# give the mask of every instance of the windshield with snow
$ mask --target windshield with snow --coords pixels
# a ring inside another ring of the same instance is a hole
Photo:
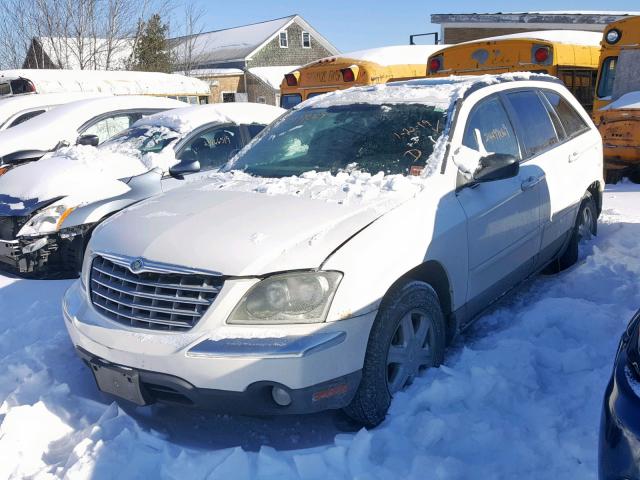
[[[263,177],[282,177],[302,174],[309,171],[329,171],[334,174],[343,171],[358,170],[374,174],[382,171],[387,174],[419,175],[423,170],[446,123],[446,112],[443,108],[420,104],[395,104],[389,105],[353,104],[333,106],[325,108],[305,108],[294,111],[265,131],[251,147],[243,151],[228,168]]]
[[[168,145],[180,137],[179,133],[166,127],[150,126],[137,126],[125,130],[117,134],[101,144],[98,148],[114,150],[127,153],[132,152],[143,155],[149,153],[159,153]]]

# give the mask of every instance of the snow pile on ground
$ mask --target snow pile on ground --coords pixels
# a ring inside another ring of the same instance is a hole
[[[636,91],[625,94],[602,109],[603,110],[628,109],[640,109],[640,91]]]
[[[637,246],[640,235],[640,187],[621,183],[607,192],[598,238],[583,248],[580,264],[557,276],[539,277],[484,316],[453,346],[442,367],[427,373],[394,399],[388,419],[377,429],[353,431],[338,413],[276,418],[245,418],[171,407],[118,407],[113,399],[97,392],[90,372],[75,355],[60,314],[60,299],[69,281],[26,281],[0,277],[0,472],[1,478],[36,478],[287,479],[410,478],[421,479],[596,479],[597,437],[602,396],[611,371],[617,343],[629,319],[640,304],[640,253]]]

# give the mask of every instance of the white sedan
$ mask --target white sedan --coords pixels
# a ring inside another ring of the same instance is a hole
[[[233,103],[185,107],[148,116],[96,147],[79,145],[62,149],[37,161],[17,166],[0,177],[0,265],[16,274],[67,276],[77,276],[86,244],[94,228],[105,218],[134,203],[207,175],[224,165],[261,130],[284,112],[282,108],[250,103]]]
[[[166,110],[189,106],[183,102],[162,97],[144,96],[108,96],[74,101],[39,115],[6,131],[0,131],[0,165],[6,164],[10,166],[39,159],[47,153],[62,147],[77,144],[96,145],[127,128],[144,116]]]

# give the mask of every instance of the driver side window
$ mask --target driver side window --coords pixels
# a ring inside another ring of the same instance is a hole
[[[124,130],[129,128],[136,121],[141,118],[141,114],[118,114],[101,119],[84,130],[80,135],[97,135],[99,139],[99,143],[101,143]]]
[[[500,97],[494,96],[482,102],[476,106],[469,117],[462,142],[464,146],[480,152],[482,149],[477,140],[478,134],[487,153],[495,153],[511,155],[521,161],[521,156],[517,140],[512,126],[508,116],[499,98]]]
[[[225,165],[227,161],[231,158],[231,155],[241,148],[240,129],[236,126],[230,126],[226,127],[217,127],[203,131],[196,135],[188,142],[179,155],[178,160],[196,160],[200,163],[201,171],[215,169]]]

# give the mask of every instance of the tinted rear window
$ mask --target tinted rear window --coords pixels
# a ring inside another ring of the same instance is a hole
[[[520,129],[520,136],[523,141],[527,157],[533,156],[553,145],[559,141],[554,127],[547,111],[541,100],[535,91],[520,91],[518,92],[508,93],[507,97],[512,106],[519,123]]]
[[[566,133],[568,137],[572,137],[584,132],[589,128],[587,124],[574,108],[563,98],[558,94],[553,92],[545,91],[544,94],[554,109],[563,125]]]

